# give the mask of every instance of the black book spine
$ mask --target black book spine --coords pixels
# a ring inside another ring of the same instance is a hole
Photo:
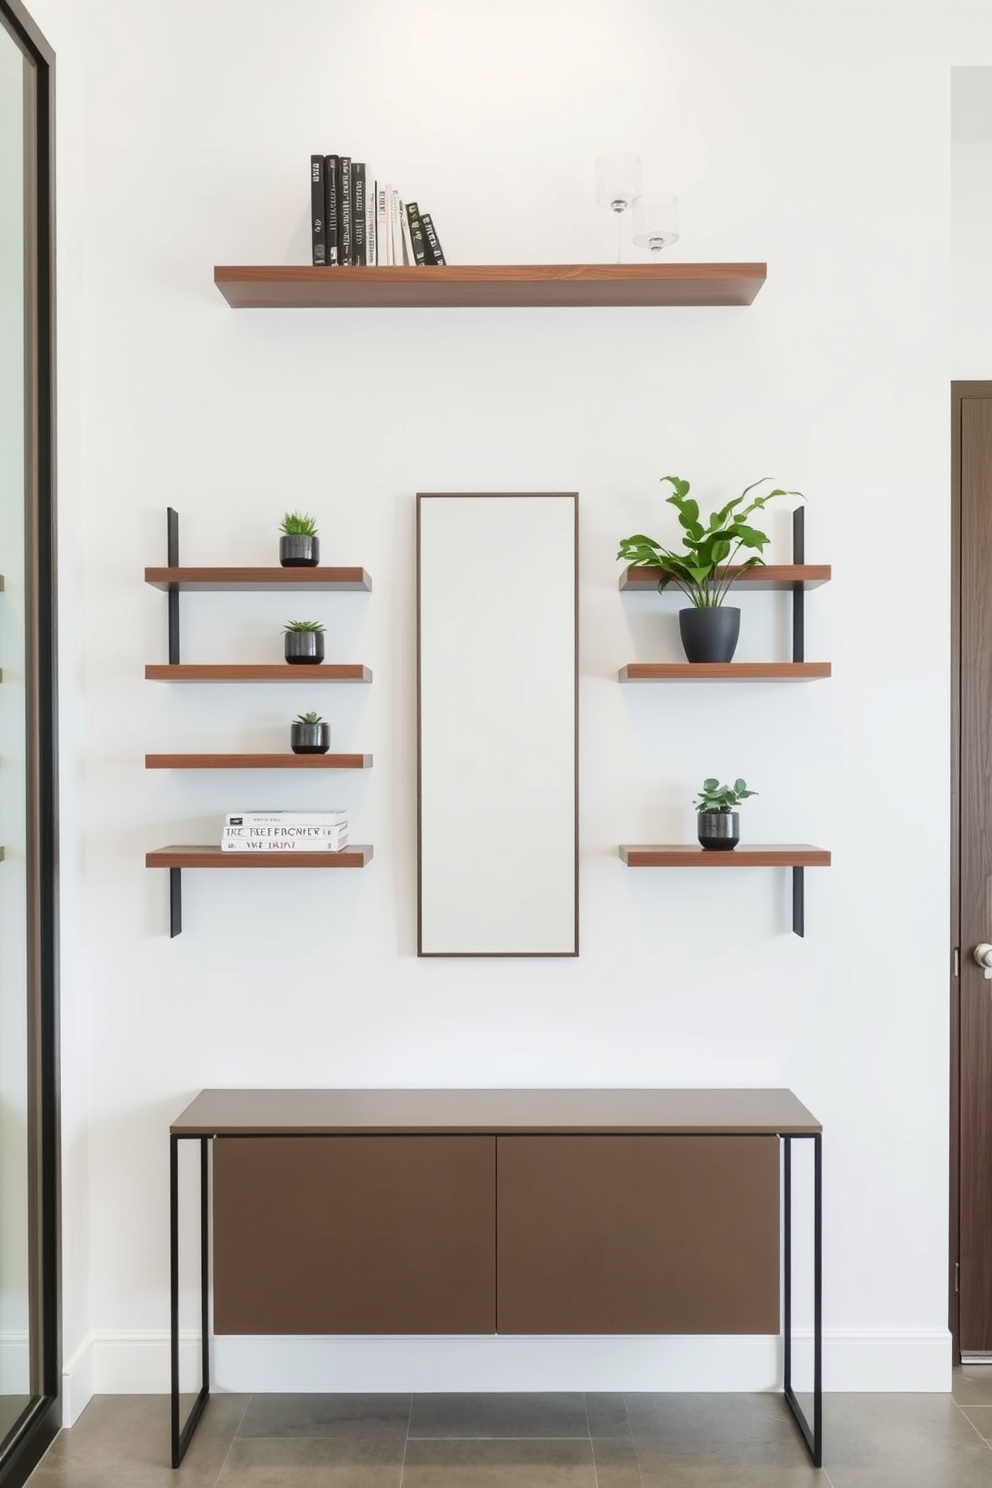
[[[427,263],[427,247],[422,223],[417,202],[406,203],[406,211],[409,225],[415,265],[423,265]]]
[[[430,260],[435,265],[444,265],[446,261],[430,215],[426,213],[420,214],[424,234],[431,256]]]
[[[352,240],[354,265],[367,265],[366,222],[366,168],[364,163],[353,161],[351,169]]]
[[[353,230],[351,188],[351,157],[341,156],[339,160],[338,173],[339,265],[350,267],[353,263]]]
[[[312,238],[312,261],[314,265],[323,265],[327,264],[326,241],[324,166],[323,156],[311,155],[311,216]]]
[[[325,210],[327,241],[327,256],[326,260],[329,265],[335,266],[340,262],[339,239],[338,158],[334,155],[327,155],[324,161],[325,189]]]

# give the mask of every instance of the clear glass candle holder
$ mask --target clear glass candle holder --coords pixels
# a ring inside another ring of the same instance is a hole
[[[617,263],[621,261],[621,227],[623,214],[628,211],[641,190],[642,174],[641,158],[637,154],[621,152],[606,154],[596,159],[596,201],[598,205],[613,212],[617,218]]]
[[[679,227],[678,200],[673,195],[661,193],[646,193],[636,196],[633,205],[633,240],[636,245],[650,249],[653,258],[658,258],[662,251],[679,240]]]

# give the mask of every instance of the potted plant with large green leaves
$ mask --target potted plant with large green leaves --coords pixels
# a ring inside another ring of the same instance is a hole
[[[688,597],[691,607],[679,611],[680,636],[689,662],[730,662],[739,638],[740,610],[724,603],[733,582],[745,570],[764,563],[761,553],[770,538],[746,520],[775,497],[802,496],[801,492],[776,488],[745,503],[753,491],[770,478],[762,478],[710,516],[706,525],[701,521],[698,502],[689,496],[690,482],[676,476],[660,478],[672,486],[672,494],[665,500],[676,507],[684,535],[682,552],[677,552],[641,533],[621,540],[617,557],[632,566],[658,566],[663,570],[657,586],[660,593],[673,583]],[[739,559],[742,548],[750,555]]]
[[[705,850],[733,850],[740,840],[739,813],[733,809],[742,801],[758,793],[748,789],[743,778],[736,779],[733,786],[721,785],[716,777],[710,777],[704,780],[698,799],[695,803],[697,810],[697,839]]]

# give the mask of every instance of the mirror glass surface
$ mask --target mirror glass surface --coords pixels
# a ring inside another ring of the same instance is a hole
[[[0,861],[0,1443],[29,1406],[32,1392],[28,1086],[28,977],[27,962],[25,550],[25,111],[26,67],[23,52],[0,25],[0,573],[4,585],[0,597],[0,846],[4,855]]]
[[[418,496],[419,695],[419,955],[577,955],[576,610],[577,496],[553,493],[528,495],[423,495]]]

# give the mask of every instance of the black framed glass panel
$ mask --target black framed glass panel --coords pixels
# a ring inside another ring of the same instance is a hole
[[[53,68],[52,52],[18,0],[0,0],[0,643],[0,1486],[10,1488],[23,1482],[58,1426],[58,1161],[57,1110],[55,618],[54,513]]]

